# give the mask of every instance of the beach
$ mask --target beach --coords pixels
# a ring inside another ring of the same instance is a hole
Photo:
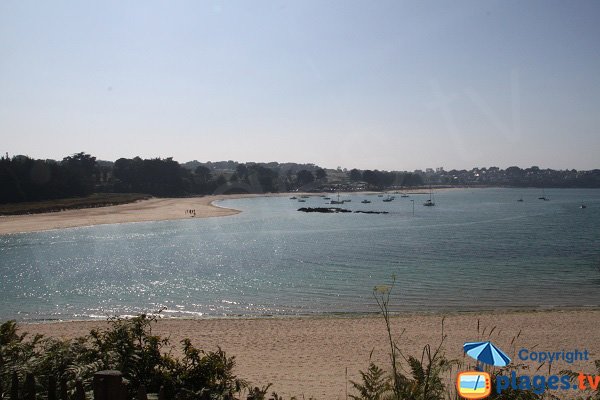
[[[243,197],[243,195],[224,195],[220,196],[210,195],[212,196],[181,198],[153,198],[132,203],[113,206],[69,210],[58,212],[26,215],[0,216],[0,235],[5,234],[30,232],[96,225],[169,220],[214,217],[237,214],[239,211],[219,207],[211,204],[215,201],[227,198],[236,198]],[[195,210],[194,217],[185,210]]]
[[[162,319],[154,326],[153,332],[170,338],[172,344],[177,345],[184,338],[191,338],[194,344],[206,350],[214,350],[219,346],[237,361],[235,371],[239,377],[249,380],[258,387],[273,382],[271,390],[287,398],[346,399],[346,368],[349,380],[360,380],[359,370],[367,370],[371,350],[373,360],[387,370],[389,349],[383,318],[371,317],[338,317],[227,319]],[[519,363],[516,354],[521,348],[552,352],[586,350],[590,351],[590,360],[569,364],[561,360],[552,366],[552,374],[566,368],[596,374],[592,360],[600,359],[600,310],[578,310],[535,311],[438,314],[408,314],[392,317],[393,333],[403,353],[420,358],[424,344],[438,345],[442,335],[442,319],[444,319],[444,333],[447,337],[444,343],[446,356],[471,364],[471,359],[462,355],[462,345],[467,341],[491,340],[513,358],[513,363]],[[71,338],[86,334],[91,328],[104,325],[100,321],[24,324],[21,330],[62,338]],[[536,372],[540,363],[522,362],[531,368],[522,374],[548,374],[548,364]],[[519,336],[511,347],[511,339]],[[353,393],[348,382],[349,394]]]
[[[235,374],[259,387],[273,383],[269,392],[274,391],[288,399],[293,396],[299,399],[346,399],[346,392],[354,394],[349,380],[360,381],[360,371],[368,368],[370,357],[384,369],[389,370],[389,347],[384,321],[380,316],[334,316],[325,313],[315,317],[202,318],[198,319],[163,318],[154,326],[153,333],[170,338],[173,354],[179,356],[179,342],[188,337],[197,347],[207,350],[216,350],[218,345],[236,360]],[[590,360],[572,363],[559,361],[552,365],[552,374],[567,369],[597,374],[592,361],[600,358],[600,309],[569,307],[539,311],[531,311],[536,305],[521,311],[421,313],[429,303],[420,301],[414,313],[403,313],[392,318],[393,335],[404,355],[421,358],[423,347],[428,344],[435,348],[442,338],[442,319],[444,323],[444,347],[446,356],[473,365],[471,359],[463,355],[462,346],[467,341],[491,340],[513,358],[514,363],[523,363],[531,368],[522,374],[549,374],[548,366],[533,362],[522,362],[515,356],[521,348],[552,352],[589,350]],[[212,203],[219,200],[262,195],[224,195],[186,198],[152,199],[117,206],[72,210],[53,213],[0,217],[0,234],[5,234],[107,224],[199,218],[233,215],[240,211],[217,206]],[[66,339],[86,335],[93,328],[107,326],[103,320],[22,324],[22,331]],[[211,248],[221,246],[217,253],[229,254],[224,242],[214,241],[210,248],[199,247],[195,252],[179,252],[186,255],[180,260],[173,257],[178,253],[174,247],[151,254],[168,255],[167,261],[177,261],[170,271],[177,271],[177,265],[200,264],[206,259],[210,260]],[[501,309],[508,299],[516,308],[526,295],[539,296],[530,281],[527,291],[519,291],[519,298],[507,295],[506,288],[523,284],[527,277],[523,276],[517,281],[514,274],[506,273],[507,286],[493,292],[494,306]],[[263,243],[268,248],[257,253],[271,254],[269,245],[280,245],[284,232],[281,227],[266,225],[265,232],[276,232],[272,238],[266,234],[258,242],[248,241],[253,249]],[[161,278],[159,273],[165,270],[158,262],[151,282],[124,274],[125,280],[116,277],[112,285],[125,287],[134,283],[170,282],[168,275]],[[284,295],[303,297],[306,293],[291,291],[272,292],[258,285],[254,291],[258,297],[243,300],[248,302],[267,303],[259,294],[275,293],[279,302]],[[214,266],[208,260],[206,269],[187,274],[186,270],[178,272],[195,289],[201,285],[193,279],[209,276]],[[587,280],[577,281],[577,288],[562,289],[581,304],[598,304],[594,301],[584,300],[584,283],[592,284]],[[402,277],[405,299],[411,300],[410,277],[418,284],[425,281],[410,274],[420,271],[414,268]],[[345,247],[343,260],[368,254],[370,249],[358,247],[355,254],[351,252],[366,239],[363,235],[361,242],[352,242],[352,248]],[[136,247],[122,249],[113,243],[115,257],[125,250],[129,256],[138,247],[149,253],[155,248],[153,243],[136,242]],[[470,299],[475,288],[461,289],[455,286],[455,305]],[[277,267],[269,271],[269,279],[281,272],[286,283],[290,278],[281,270],[290,261],[280,262],[277,255],[271,255]],[[258,212],[255,220],[250,219],[248,237],[254,241],[262,216]],[[41,249],[61,249],[61,256],[70,254],[71,246],[61,244],[34,245]],[[206,290],[209,300],[217,299],[220,305],[238,292],[238,287],[230,293],[215,295]],[[40,254],[39,269],[47,268],[50,252],[39,250]],[[426,297],[431,302],[444,297],[435,278],[435,296]],[[52,278],[60,275],[54,270],[41,278],[41,282],[52,282]],[[363,272],[364,286],[370,288],[376,280]],[[235,229],[236,246],[245,242],[243,232]],[[72,291],[87,290],[85,285],[70,288],[70,279],[62,282]],[[443,265],[443,259],[432,264],[426,274],[435,274],[437,265]],[[361,269],[353,268],[351,278],[358,282],[361,277]],[[398,248],[381,242],[386,238],[378,237],[376,244],[385,249]],[[78,254],[90,244],[82,242],[73,248]],[[251,279],[242,279],[242,289],[249,290]],[[311,251],[301,253],[301,261],[310,260]],[[244,263],[252,261],[253,253],[243,254]],[[201,246],[204,241],[184,242],[184,247],[189,248],[191,243]],[[345,237],[338,234],[334,242],[338,247]],[[424,294],[428,286],[421,286],[413,293]],[[137,273],[140,267],[132,263],[130,274]],[[402,222],[408,226],[413,220],[408,214]],[[327,304],[332,298],[329,291],[322,301]],[[20,311],[25,305],[20,303],[11,308]],[[428,249],[421,248],[414,254],[423,255]],[[19,291],[12,298],[23,301]],[[595,287],[588,290],[596,300]],[[453,246],[469,242],[454,240]],[[291,272],[302,271],[305,266],[299,266]],[[404,261],[410,252],[401,252]],[[185,210],[195,210],[194,218]],[[484,304],[478,299],[473,308]],[[88,253],[100,257],[92,248]],[[21,274],[23,266],[15,261]],[[458,257],[463,263],[465,251]],[[447,236],[441,235],[442,242],[447,242]],[[497,283],[504,278],[494,275]],[[192,233],[202,238],[202,231]],[[64,269],[78,268],[78,263]],[[240,250],[235,247],[231,254],[236,254]],[[158,292],[163,300],[169,297]],[[545,300],[537,304],[552,304]],[[111,281],[103,285],[111,288]],[[344,289],[336,288],[338,295]],[[56,298],[62,302],[60,292]],[[216,233],[228,232],[225,228]],[[316,234],[311,229],[310,238]],[[509,192],[507,198],[514,199]]]

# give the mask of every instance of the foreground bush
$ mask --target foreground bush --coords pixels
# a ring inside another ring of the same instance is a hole
[[[49,375],[66,380],[70,391],[74,390],[76,380],[82,380],[86,390],[90,390],[93,374],[101,370],[120,370],[127,381],[132,392],[143,384],[151,392],[158,392],[161,385],[169,398],[185,391],[187,398],[231,399],[247,387],[247,383],[237,378],[233,372],[235,362],[233,357],[229,357],[220,349],[208,352],[194,347],[190,340],[186,339],[181,342],[183,358],[174,358],[167,350],[169,339],[152,334],[152,323],[156,321],[156,316],[141,315],[130,319],[110,318],[108,328],[100,330],[92,330],[89,335],[71,340],[62,340],[18,333],[17,325],[13,320],[0,325],[0,387],[9,388],[13,371],[17,373],[22,380],[28,372],[37,377],[38,391],[43,396],[48,388],[44,386]],[[256,390],[257,394],[264,396],[263,390]]]

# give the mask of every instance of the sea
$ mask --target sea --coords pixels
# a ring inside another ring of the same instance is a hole
[[[350,200],[339,207],[353,211],[384,211],[388,214],[340,213],[308,213],[297,211],[301,207],[333,207],[316,194],[301,202],[289,196],[227,199],[216,205],[243,211],[237,215],[200,219],[104,225],[0,236],[0,321],[11,319],[22,321],[82,320],[160,312],[161,316],[193,318],[353,315],[379,312],[376,296],[388,295],[391,312],[430,313],[588,308],[600,306],[600,189],[546,189],[547,201],[540,200],[541,189],[478,188],[434,191],[434,207],[422,206],[429,197],[429,192],[412,193],[385,203],[377,194],[342,194],[339,198]],[[374,289],[386,284],[391,293]]]

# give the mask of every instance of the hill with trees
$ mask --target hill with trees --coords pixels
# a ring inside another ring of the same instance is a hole
[[[170,158],[121,158],[113,162],[97,160],[94,156],[83,152],[67,156],[60,161],[35,159],[23,155],[0,157],[0,203],[10,203],[31,202],[89,196],[94,193],[135,193],[163,197],[173,197],[212,194],[243,193],[268,193],[297,191],[376,190],[391,190],[428,185],[459,186],[510,186],[519,187],[600,188],[600,169],[588,171],[540,169],[536,166],[522,169],[514,165],[504,170],[496,167],[445,171],[441,168],[434,170],[398,171],[325,169],[313,164],[281,163],[276,162],[262,163],[253,162],[243,163],[232,161],[206,162],[193,161],[182,164]]]

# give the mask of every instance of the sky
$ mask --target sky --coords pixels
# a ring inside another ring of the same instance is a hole
[[[600,168],[600,1],[533,1],[428,1],[307,0],[273,1],[48,1],[4,0],[0,2],[0,152],[58,159],[82,150],[104,160],[138,156],[145,158],[172,157],[179,162],[228,160],[314,163],[329,168],[408,170],[441,167],[448,169],[496,166],[591,169]]]

